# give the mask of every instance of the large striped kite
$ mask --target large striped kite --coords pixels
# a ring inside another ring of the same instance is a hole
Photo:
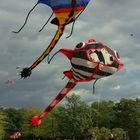
[[[59,40],[63,33],[65,29],[66,25],[72,22],[73,22],[73,27],[75,22],[75,21],[84,10],[89,2],[91,0],[38,0],[37,4],[30,10],[26,18],[25,22],[21,28],[17,31],[14,31],[14,33],[19,33],[25,25],[30,14],[36,6],[40,3],[47,5],[51,8],[53,12],[49,19],[48,20],[44,25],[40,31],[42,30],[49,21],[53,14],[55,14],[56,17],[50,22],[58,26],[58,28],[54,36],[54,37],[47,48],[41,55],[30,67],[24,68],[22,72],[21,73],[21,77],[25,78],[31,75],[31,71],[43,60],[44,60],[45,57],[49,55],[49,54],[55,46]],[[72,26],[72,30],[73,32],[73,28]],[[71,33],[70,36],[72,33],[71,31]]]
[[[123,64],[120,60],[119,56],[117,52],[112,50],[102,43],[100,42],[96,42],[96,41],[92,39],[87,42],[82,42],[78,44],[74,50],[66,49],[61,49],[56,53],[55,54],[59,53],[59,52],[65,55],[70,61],[72,66],[70,70],[69,71],[65,71],[64,74],[69,80],[67,84],[66,85],[55,98],[44,111],[43,113],[37,116],[35,116],[31,119],[31,123],[34,127],[39,125],[41,123],[41,119],[45,117],[64,97],[75,87],[78,82],[88,82],[94,80],[94,84],[98,79],[109,76],[122,69],[123,68]]]

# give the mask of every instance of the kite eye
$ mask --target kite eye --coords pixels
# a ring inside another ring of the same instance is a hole
[[[110,61],[113,61],[114,60],[112,56],[110,56]]]
[[[82,48],[85,44],[84,42],[80,42],[80,43],[76,45],[76,49],[78,49]]]

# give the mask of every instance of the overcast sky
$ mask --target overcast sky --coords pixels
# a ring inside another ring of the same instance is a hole
[[[13,30],[16,31],[21,27],[29,10],[36,4],[37,0],[0,0],[0,106],[7,107],[44,107],[51,102],[51,101],[58,93],[68,81],[66,78],[62,81],[63,71],[70,69],[70,64],[66,57],[60,54],[57,55],[50,65],[47,64],[47,58],[35,69],[30,77],[26,79],[20,79],[19,72],[20,71],[15,68],[19,66],[22,68],[30,66],[45,49],[49,44],[54,35],[57,28],[56,26],[49,23],[41,33],[38,32],[39,30],[49,17],[52,11],[47,5],[39,4],[30,16],[27,24],[19,34],[12,33]],[[71,25],[68,25],[61,39],[55,47],[51,54],[52,54],[61,48],[69,48],[73,49],[77,43],[93,38],[98,41],[101,41],[111,48],[119,52],[121,60],[124,64],[124,69],[107,78],[101,79],[96,83],[95,95],[92,94],[92,82],[86,83],[79,83],[69,95],[74,93],[80,95],[82,100],[88,103],[103,100],[110,100],[117,101],[123,98],[140,98],[140,21],[140,0],[91,0],[86,9],[78,19],[75,24],[73,35],[68,39],[65,38],[69,35],[71,29]],[[5,83],[8,79],[13,80],[14,84],[10,85]]]

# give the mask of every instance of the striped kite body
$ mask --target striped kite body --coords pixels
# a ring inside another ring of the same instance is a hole
[[[78,44],[74,50],[62,49],[58,52],[60,52],[67,56],[70,60],[72,67],[70,71],[67,71],[63,73],[70,79],[72,78],[77,82],[83,82],[90,81],[94,79],[98,79],[109,76],[113,74],[119,70],[122,69],[123,65],[120,61],[119,57],[117,52],[112,50],[106,46],[99,42],[95,42],[95,41],[88,43],[82,42]]]

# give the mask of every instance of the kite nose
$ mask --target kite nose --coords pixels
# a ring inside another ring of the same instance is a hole
[[[118,69],[118,70],[122,70],[124,66],[122,63],[120,63]]]

